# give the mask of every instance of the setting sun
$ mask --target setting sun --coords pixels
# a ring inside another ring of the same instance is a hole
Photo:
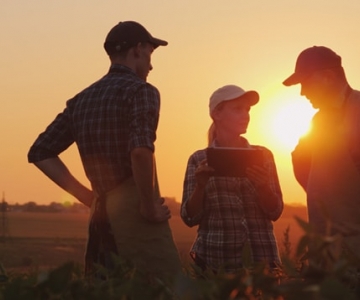
[[[292,90],[283,90],[280,92],[272,92],[271,95],[264,95],[264,100],[259,106],[256,112],[254,111],[254,120],[256,117],[258,125],[253,128],[255,137],[256,135],[264,143],[273,149],[279,149],[283,152],[287,153],[295,147],[300,137],[308,132],[310,128],[311,120],[316,110],[312,108],[311,104],[303,97],[296,94],[296,91]]]
[[[269,125],[270,127],[270,132],[274,139],[283,146],[287,148],[293,148],[296,144],[299,138],[300,137],[308,132],[310,128],[310,123],[311,119],[314,114],[314,110],[304,100],[300,101],[296,100],[288,100],[288,102],[283,104],[279,107],[274,108],[273,113],[273,118]]]

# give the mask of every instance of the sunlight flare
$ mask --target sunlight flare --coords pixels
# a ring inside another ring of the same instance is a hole
[[[310,130],[311,124],[311,119],[315,111],[302,99],[298,100],[298,99],[293,100],[289,99],[287,103],[284,103],[280,106],[274,108],[272,121],[270,123],[270,130],[271,134],[275,140],[284,147],[288,149],[294,148],[297,143],[299,138],[304,135]]]
[[[270,89],[262,95],[263,100],[260,104],[258,109],[252,115],[253,119],[257,123],[254,127],[254,137],[258,139],[258,143],[269,146],[271,149],[285,153],[289,153],[296,145],[300,137],[304,135],[310,130],[311,120],[316,111],[311,105],[307,99],[297,94],[295,90],[286,90],[275,88]]]

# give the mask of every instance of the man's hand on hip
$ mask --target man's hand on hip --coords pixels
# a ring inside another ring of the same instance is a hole
[[[150,222],[154,223],[158,223],[166,221],[171,218],[171,213],[167,205],[164,204],[165,199],[164,198],[160,198],[156,200],[155,201],[144,204],[145,203],[141,203],[140,208],[140,213],[144,218]]]

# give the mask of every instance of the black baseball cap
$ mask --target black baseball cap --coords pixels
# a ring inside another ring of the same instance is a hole
[[[167,46],[168,42],[154,37],[146,30],[144,26],[134,21],[123,21],[114,26],[107,35],[105,40],[104,47],[106,51],[109,55],[113,53],[128,49],[136,45],[140,42],[147,42],[152,43],[155,49],[159,46]]]
[[[295,72],[285,80],[283,82],[284,86],[289,86],[300,83],[306,78],[316,71],[341,67],[341,57],[329,48],[322,46],[313,46],[302,51],[299,55],[297,59],[295,68]]]

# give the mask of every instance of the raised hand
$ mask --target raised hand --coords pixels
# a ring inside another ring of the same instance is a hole
[[[267,169],[266,169],[263,167],[254,165],[254,166],[247,168],[246,173],[247,176],[250,181],[257,187],[264,187],[269,185],[269,175]]]
[[[205,187],[209,179],[212,175],[214,171],[215,170],[211,167],[207,165],[207,160],[205,159],[203,160],[202,160],[198,166],[195,171],[195,176],[197,185],[201,187]]]

